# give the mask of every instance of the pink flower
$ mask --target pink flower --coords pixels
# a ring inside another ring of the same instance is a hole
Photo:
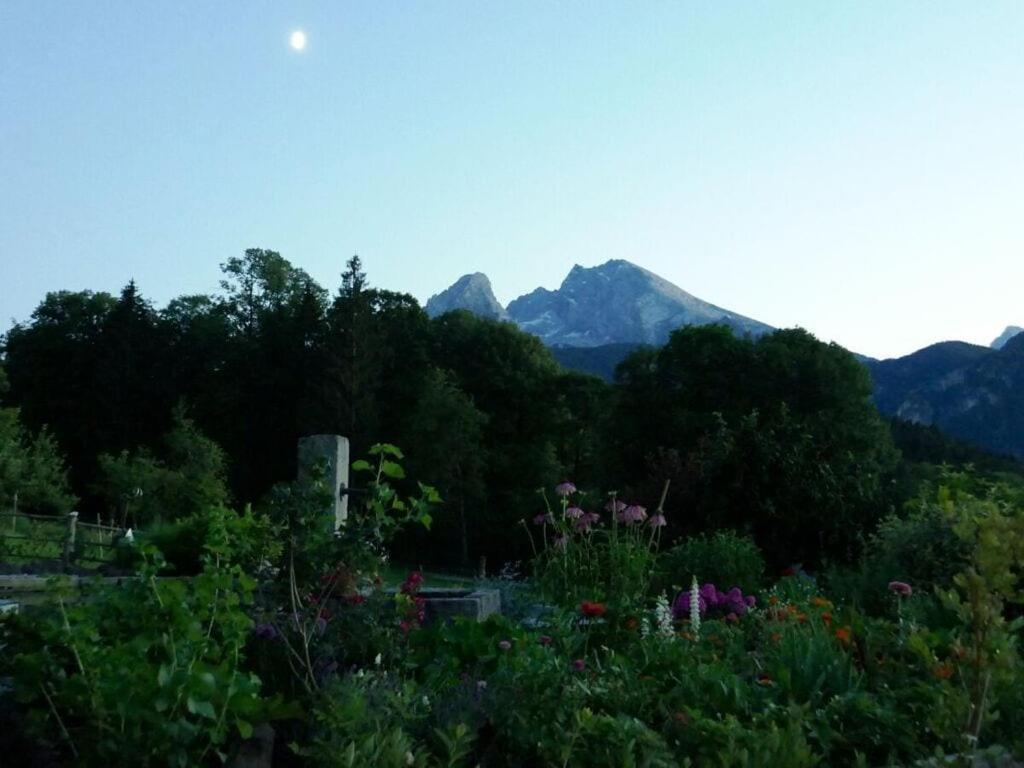
[[[611,499],[606,503],[605,507],[606,511],[614,513],[618,513],[622,511],[626,508],[626,504],[616,499]]]
[[[509,651],[512,647],[512,643],[508,640],[501,640],[498,644],[499,649],[503,651]]]
[[[912,592],[912,588],[908,583],[897,581],[893,581],[888,584],[888,590],[900,596],[907,597],[911,596]]]
[[[652,528],[658,528],[667,525],[666,519],[664,515],[659,513],[651,517],[648,523]]]
[[[581,508],[573,506],[566,509],[566,516],[571,519],[578,519],[582,518],[585,513]]]
[[[600,520],[599,514],[591,512],[583,514],[576,523],[576,530],[581,533],[584,533],[589,531],[592,525],[597,524]]]
[[[577,492],[576,486],[570,482],[563,482],[555,487],[555,492],[558,496],[565,497]]]
[[[554,539],[554,545],[557,549],[562,550],[566,549],[569,541],[568,536],[563,534]]]
[[[627,506],[618,513],[618,518],[621,523],[630,524],[641,522],[647,518],[646,508],[636,504]]]
[[[536,515],[533,519],[533,525],[541,525],[553,522],[551,515],[547,513],[543,513]]]

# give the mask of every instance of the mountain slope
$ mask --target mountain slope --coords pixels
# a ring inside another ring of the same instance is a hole
[[[876,385],[875,401],[882,411],[909,421],[938,427],[949,434],[996,452],[1024,458],[1024,335],[1015,335],[999,351],[956,342],[934,345],[904,358],[869,365]]]
[[[725,324],[738,333],[759,335],[773,330],[768,325],[721,308],[695,297],[653,273],[624,260],[613,260],[592,268],[574,266],[559,288],[553,291],[540,288],[511,302],[507,313],[522,329],[538,336],[549,346],[593,347],[610,344],[663,344],[673,330],[686,325]]]
[[[990,345],[992,349],[1002,349],[1010,339],[1024,332],[1024,328],[1011,325],[1006,328],[1000,336],[995,339]]]
[[[427,302],[425,308],[426,313],[432,317],[457,309],[464,309],[486,318],[498,320],[508,320],[508,314],[495,297],[488,276],[478,272],[463,276],[446,290],[431,297]]]

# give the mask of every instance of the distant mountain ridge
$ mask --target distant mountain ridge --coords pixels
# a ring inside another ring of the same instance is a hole
[[[1024,334],[1014,334],[998,349],[957,342],[943,342],[898,359],[868,363],[875,387],[874,401],[882,412],[915,423],[935,426],[953,436],[998,453],[1012,455],[1024,460]]]
[[[606,345],[663,344],[673,330],[688,325],[725,324],[739,334],[761,335],[774,330],[771,326],[699,299],[659,276],[626,260],[616,259],[590,269],[575,264],[557,290],[539,288],[512,301],[506,309],[495,298],[488,278],[480,273],[462,276],[456,283],[427,302],[426,311],[432,316],[456,309],[465,309],[491,319],[509,319],[525,331],[534,334],[550,347],[597,347]]]
[[[1024,328],[1019,326],[1009,325],[990,345],[992,349],[1001,349],[1014,337],[1024,332]]]

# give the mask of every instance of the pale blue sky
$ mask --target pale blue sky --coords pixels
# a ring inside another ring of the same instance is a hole
[[[865,354],[890,357],[950,337],[986,344],[1009,323],[1024,324],[1024,2],[579,2],[103,2],[0,0],[0,320],[25,319],[48,289],[117,289],[133,276],[158,305],[177,294],[215,290],[220,262],[252,245],[278,250],[333,290],[346,257],[360,253],[372,283],[427,298],[467,271],[486,271],[503,302],[540,285],[556,287],[571,266],[626,257],[702,298],[777,326],[799,325]],[[301,55],[288,48],[289,32],[304,28],[309,45]]]

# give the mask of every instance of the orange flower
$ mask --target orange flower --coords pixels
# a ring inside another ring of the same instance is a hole
[[[769,676],[765,675],[761,675],[757,681],[759,685],[768,686],[773,685],[773,680]]]
[[[798,622],[806,622],[807,618],[808,618],[806,613],[800,612],[796,617]]]
[[[630,630],[634,630],[638,627],[639,623],[637,617],[629,617],[625,623],[626,628]]]
[[[771,635],[771,640],[776,643],[780,641],[782,636],[781,633],[777,632],[773,632]]]
[[[942,680],[949,679],[954,673],[954,668],[952,664],[944,663],[936,666],[934,673],[937,678]]]
[[[683,630],[685,631],[680,632],[680,636],[687,640],[694,641],[694,636],[691,632]]]
[[[597,602],[583,601],[580,606],[581,613],[585,616],[590,617],[599,617],[603,616],[606,610],[604,604]]]
[[[825,612],[820,615],[822,620],[826,625],[831,625],[832,615],[828,612]]]
[[[838,641],[843,644],[849,644],[851,641],[851,631],[849,627],[843,627],[835,630],[835,636]]]
[[[775,595],[771,595],[768,601],[770,605],[777,605],[779,601],[778,597]]]
[[[832,603],[828,600],[819,596],[811,597],[810,604],[816,607],[827,608],[832,608]]]

